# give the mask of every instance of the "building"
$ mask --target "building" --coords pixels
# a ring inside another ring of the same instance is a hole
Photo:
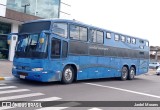
[[[150,46],[150,61],[153,62],[160,62],[160,47],[158,46]]]
[[[7,42],[7,35],[10,33],[16,33],[19,31],[21,24],[25,22],[26,21],[38,19],[49,18],[67,18],[68,16],[68,19],[70,15],[68,11],[67,12],[64,10],[68,10],[70,7],[70,6],[67,2],[67,0],[1,0],[0,3],[0,59],[7,59],[11,61],[13,61],[15,47],[17,39],[17,36],[13,36],[12,39],[11,45],[8,45]],[[61,5],[62,3],[62,7]]]

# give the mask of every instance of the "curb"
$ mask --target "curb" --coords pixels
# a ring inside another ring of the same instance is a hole
[[[16,78],[12,77],[0,77],[0,80],[14,80]]]

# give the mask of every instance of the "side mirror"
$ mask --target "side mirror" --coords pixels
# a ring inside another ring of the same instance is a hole
[[[7,40],[8,45],[12,44],[11,43],[11,35],[9,33]]]
[[[47,35],[43,32],[41,32],[39,40],[40,43],[43,44],[45,40],[46,36]]]

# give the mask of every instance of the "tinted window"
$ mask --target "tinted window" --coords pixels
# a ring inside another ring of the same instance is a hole
[[[92,42],[103,43],[103,41],[104,35],[102,31],[92,30],[90,30],[91,36],[90,41]]]
[[[108,33],[107,31],[106,38],[111,39],[111,33]]]
[[[53,33],[60,35],[62,37],[68,38],[67,37],[67,24],[65,23],[54,23],[53,26],[53,30],[52,28]]]
[[[125,36],[121,36],[121,41],[124,42],[126,41],[126,37]]]
[[[70,25],[70,38],[73,39],[79,40],[79,27],[74,25]]]
[[[49,21],[45,21],[41,22],[35,22],[23,24],[21,27],[20,33],[39,33],[44,30],[49,30],[50,28],[50,26],[51,22]]]
[[[131,38],[129,36],[127,39],[127,43],[131,43]]]
[[[85,41],[87,41],[87,28],[81,27],[80,28],[80,40]]]
[[[119,35],[115,34],[115,41],[118,41],[119,39]]]
[[[62,54],[62,58],[66,58],[67,57],[68,49],[68,43],[65,41],[63,41],[63,45],[62,48],[63,46]]]
[[[140,43],[144,43],[144,41],[143,40],[139,40]]]
[[[87,41],[87,28],[81,27],[80,26],[70,25],[70,38],[73,39],[85,41]]]
[[[1,34],[0,39],[0,59],[7,59],[8,57],[9,49],[9,45],[7,43],[7,36],[2,36]]]
[[[71,41],[69,44],[69,52],[72,54],[80,54],[87,55],[88,53],[88,43],[84,42],[75,41]]]
[[[51,58],[60,58],[61,46],[61,41],[58,39],[52,39],[52,43],[51,52]]]
[[[146,46],[149,47],[149,42],[146,42]]]
[[[103,43],[103,32],[99,31],[97,31],[97,43]]]
[[[91,37],[90,41],[92,42],[96,42],[97,41],[96,34],[96,30],[91,30]]]
[[[132,44],[136,44],[136,39],[132,38]]]

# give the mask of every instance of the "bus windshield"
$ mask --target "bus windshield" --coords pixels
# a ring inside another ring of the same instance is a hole
[[[35,58],[42,58],[46,57],[47,49],[47,40],[48,36],[46,39],[44,43],[43,44],[39,43],[39,40],[40,34],[36,33],[37,34],[26,34],[20,35],[18,36],[18,40],[16,48],[16,55],[14,56],[19,57]]]

